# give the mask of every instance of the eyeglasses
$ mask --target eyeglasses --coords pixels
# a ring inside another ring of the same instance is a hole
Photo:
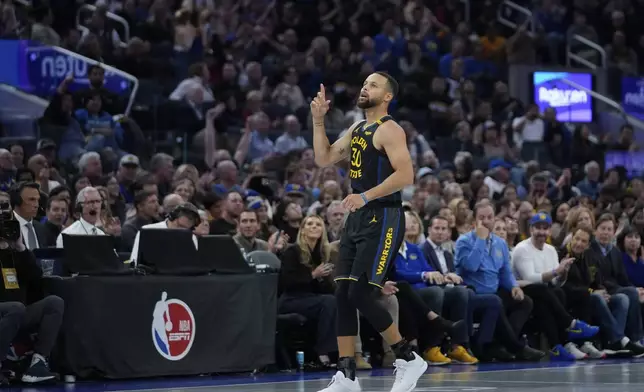
[[[102,200],[86,200],[82,203],[92,205],[98,204],[101,204],[102,202]]]

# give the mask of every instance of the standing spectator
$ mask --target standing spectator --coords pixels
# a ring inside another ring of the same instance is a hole
[[[524,116],[515,118],[512,122],[512,128],[514,132],[514,139],[516,144],[521,146],[521,157],[524,161],[535,160],[539,162],[544,162],[547,151],[544,143],[545,129],[545,124],[539,113],[539,107],[535,104],[530,104],[526,109],[526,113]]]

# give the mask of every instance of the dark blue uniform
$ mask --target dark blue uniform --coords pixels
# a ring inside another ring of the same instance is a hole
[[[336,270],[336,280],[359,280],[364,274],[369,283],[381,287],[403,241],[405,229],[404,212],[402,208],[400,191],[370,202],[359,210],[349,214],[340,243],[340,257]],[[394,172],[393,168],[385,152],[377,149],[373,144],[373,137],[380,124],[392,120],[391,116],[385,116],[367,127],[366,120],[353,129],[350,144],[350,167],[349,174],[353,193],[363,193],[381,183]]]

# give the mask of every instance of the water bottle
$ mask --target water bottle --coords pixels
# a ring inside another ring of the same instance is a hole
[[[296,354],[296,361],[298,365],[298,369],[301,370],[303,370],[304,366],[304,360],[305,360],[303,351],[297,351]]]

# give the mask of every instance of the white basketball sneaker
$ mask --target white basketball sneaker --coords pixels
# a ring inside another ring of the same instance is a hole
[[[344,373],[338,371],[331,381],[327,387],[317,392],[362,392],[361,388],[357,378],[353,381],[350,379],[345,377]]]
[[[397,358],[394,364],[395,370],[394,372],[395,376],[395,380],[391,392],[411,392],[416,386],[418,379],[424,374],[428,367],[428,364],[419,356],[414,352],[413,354],[415,359],[411,361],[407,361]]]

